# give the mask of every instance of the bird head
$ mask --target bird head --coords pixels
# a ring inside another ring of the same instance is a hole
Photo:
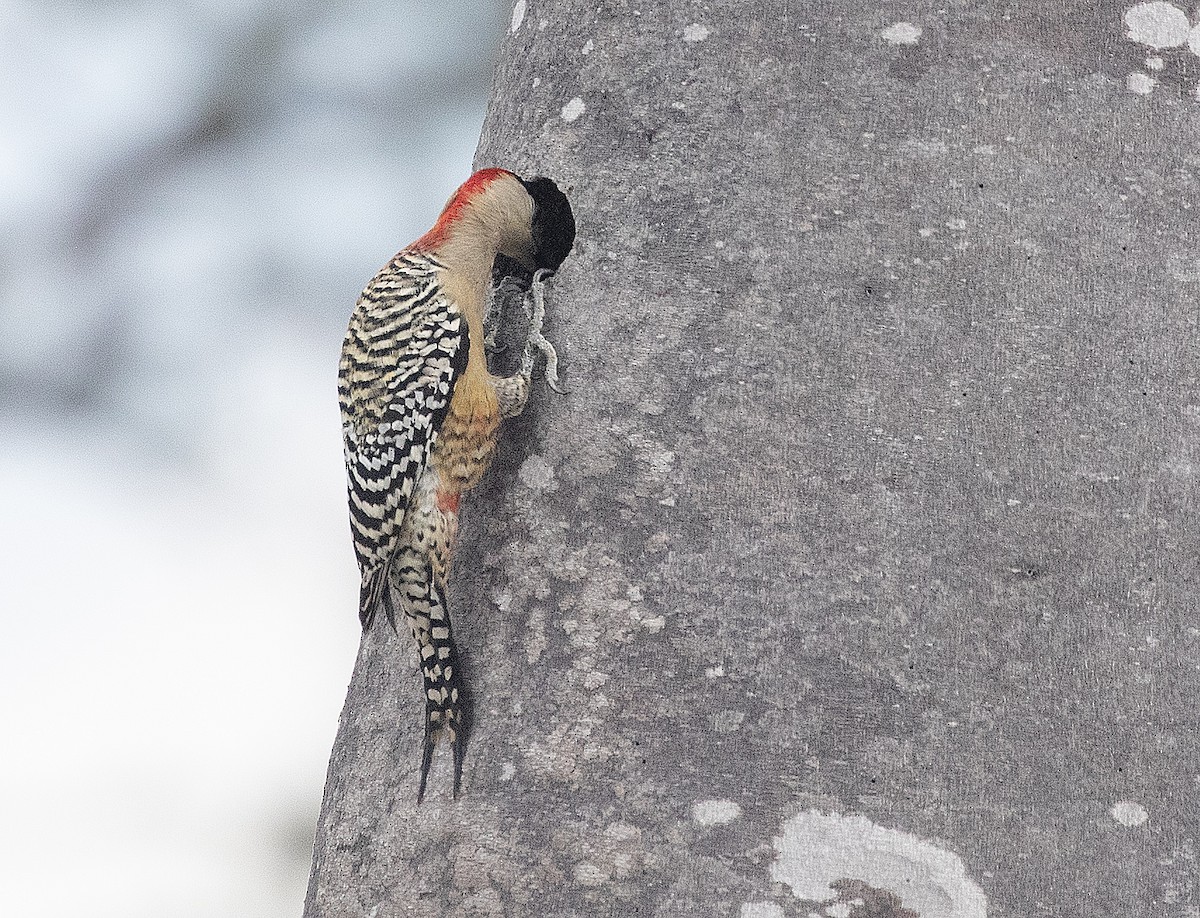
[[[415,248],[436,252],[452,261],[458,258],[470,259],[489,250],[514,261],[529,273],[541,269],[556,270],[569,254],[575,238],[575,221],[567,197],[550,178],[538,177],[526,180],[505,169],[489,168],[477,171],[451,196],[433,228],[413,244]]]
[[[552,179],[538,176],[528,180],[519,179],[533,201],[533,212],[531,228],[532,254],[526,266],[533,270],[542,269],[557,270],[571,250],[576,235],[576,227],[572,209],[566,196]]]

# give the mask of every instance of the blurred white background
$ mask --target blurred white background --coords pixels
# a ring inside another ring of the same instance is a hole
[[[509,15],[506,2],[167,0],[92,2],[5,0],[0,5],[0,800],[0,914],[27,918],[298,916],[301,908],[326,763],[357,646],[357,576],[349,540],[335,394],[336,356],[350,308],[363,284],[397,249],[423,232],[469,168],[484,112],[494,52]]]

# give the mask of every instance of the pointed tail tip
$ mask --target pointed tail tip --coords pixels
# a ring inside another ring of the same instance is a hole
[[[432,762],[434,746],[434,739],[427,720],[423,748],[422,759],[417,796],[417,804],[420,805],[423,801],[427,785],[427,781]]]
[[[466,748],[466,732],[463,728],[462,712],[456,708],[447,709],[433,708],[427,711],[427,715],[417,796],[418,805],[423,802],[437,742],[443,735],[448,737],[453,760],[453,773],[452,796],[454,800],[459,800],[462,792],[462,777],[464,768]],[[443,716],[449,723],[445,724],[441,723]]]
[[[465,756],[465,739],[460,732],[457,731],[452,741],[452,748],[454,763],[453,797],[456,801],[460,798],[463,767]]]

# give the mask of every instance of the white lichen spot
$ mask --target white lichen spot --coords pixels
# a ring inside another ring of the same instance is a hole
[[[638,841],[641,836],[641,830],[635,826],[628,823],[618,822],[605,827],[604,834],[605,839],[611,842],[621,844]]]
[[[1158,81],[1147,74],[1139,73],[1131,73],[1127,78],[1126,83],[1126,87],[1128,91],[1136,94],[1147,95],[1152,92]]]
[[[918,233],[921,238],[931,238],[937,231],[931,227],[922,227],[918,229]]]
[[[741,816],[742,811],[739,805],[734,801],[726,799],[710,799],[695,802],[691,809],[692,820],[700,826],[714,826],[728,824]]]
[[[782,823],[781,834],[772,841],[778,855],[771,868],[772,880],[787,884],[796,898],[822,902],[830,899],[830,884],[843,879],[857,879],[901,897],[903,907],[927,918],[986,918],[987,902],[982,890],[967,874],[961,858],[910,833],[878,826],[864,817],[806,811]]]
[[[609,875],[598,866],[588,862],[583,862],[575,866],[574,874],[576,881],[582,885],[589,886],[597,886],[602,884],[607,880]]]
[[[503,763],[500,779],[501,782],[508,782],[512,780],[516,773],[516,768],[514,764],[510,762]]]
[[[539,492],[557,489],[553,467],[540,456],[533,455],[523,463],[518,472],[518,480],[532,491]]]
[[[967,227],[967,223],[965,219],[959,218],[955,218],[945,222],[945,226],[952,231],[964,231]]]
[[[562,108],[561,113],[561,117],[566,123],[571,123],[578,119],[584,112],[586,108],[585,104],[581,98],[576,97],[567,102]]]
[[[723,664],[707,667],[705,670],[705,676],[711,679],[720,678],[725,676],[725,670]]]
[[[710,718],[712,729],[716,732],[725,734],[737,732],[746,718],[745,712],[727,710],[714,713]]]
[[[682,36],[684,41],[691,43],[700,42],[705,40],[710,36],[711,32],[709,28],[702,24],[698,23],[693,23],[686,26],[683,30]]]
[[[608,674],[596,671],[586,672],[583,681],[585,688],[593,691],[607,683],[611,677]]]
[[[785,918],[785,912],[779,905],[769,902],[743,903],[739,912],[739,918]]]
[[[882,31],[881,36],[886,42],[895,45],[914,45],[918,43],[923,31],[921,27],[906,21],[901,21],[893,24]]]
[[[514,33],[519,29],[523,22],[526,12],[527,5],[526,0],[518,0],[513,7],[510,28],[510,33]]]
[[[642,413],[657,417],[665,413],[666,409],[664,405],[656,399],[648,396],[644,398],[636,405],[636,409]],[[666,336],[661,334],[656,336],[656,340],[664,340]]]
[[[581,49],[580,53],[584,56],[588,55],[594,50],[595,46],[593,40],[589,39]]]
[[[665,618],[662,616],[647,617],[641,621],[642,626],[648,631],[652,633],[657,633],[663,630],[665,626]]]
[[[827,907],[825,911],[829,918],[849,918],[852,912],[852,905],[848,902],[837,902]]]
[[[1110,814],[1115,821],[1127,827],[1140,826],[1148,821],[1149,815],[1146,809],[1136,801],[1122,800],[1116,802],[1110,810]]]
[[[932,159],[947,155],[949,151],[947,144],[939,139],[926,139],[910,138],[902,143],[903,149],[912,155],[926,159]]]
[[[1200,55],[1200,23],[1190,29],[1186,43],[1189,51],[1196,55]]]
[[[1190,25],[1187,15],[1171,3],[1156,0],[1137,4],[1125,12],[1124,19],[1127,30],[1127,37],[1131,40],[1156,49],[1179,47],[1189,40]]]
[[[1157,72],[1163,70],[1165,66],[1165,62],[1163,58],[1158,56],[1151,56],[1146,58],[1145,62],[1145,66],[1148,70]]]
[[[532,87],[535,89],[539,87],[541,83],[540,77],[534,77],[532,83]]]

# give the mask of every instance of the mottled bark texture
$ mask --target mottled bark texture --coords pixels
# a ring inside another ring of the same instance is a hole
[[[1200,394],[1197,379],[1197,110],[1189,98],[1197,69],[1185,50],[1150,51],[1125,38],[1118,3],[951,3],[583,2],[530,2],[504,42],[478,161],[551,176],[570,190],[580,227],[576,250],[551,285],[549,336],[558,342],[569,396],[539,390],[526,417],[507,426],[501,462],[467,504],[451,602],[476,712],[462,799],[451,801],[449,756],[439,753],[425,806],[414,805],[422,710],[412,642],[378,627],[364,640],[332,756],[307,916],[590,915],[808,915],[774,852],[784,819],[809,810],[860,815],[956,853],[994,915],[1194,915],[1198,745],[1197,476],[1200,471]],[[902,889],[874,892],[853,876],[836,888],[869,890],[830,914],[915,914]],[[1159,86],[1148,95],[1127,90],[1126,76],[1147,66]]]

